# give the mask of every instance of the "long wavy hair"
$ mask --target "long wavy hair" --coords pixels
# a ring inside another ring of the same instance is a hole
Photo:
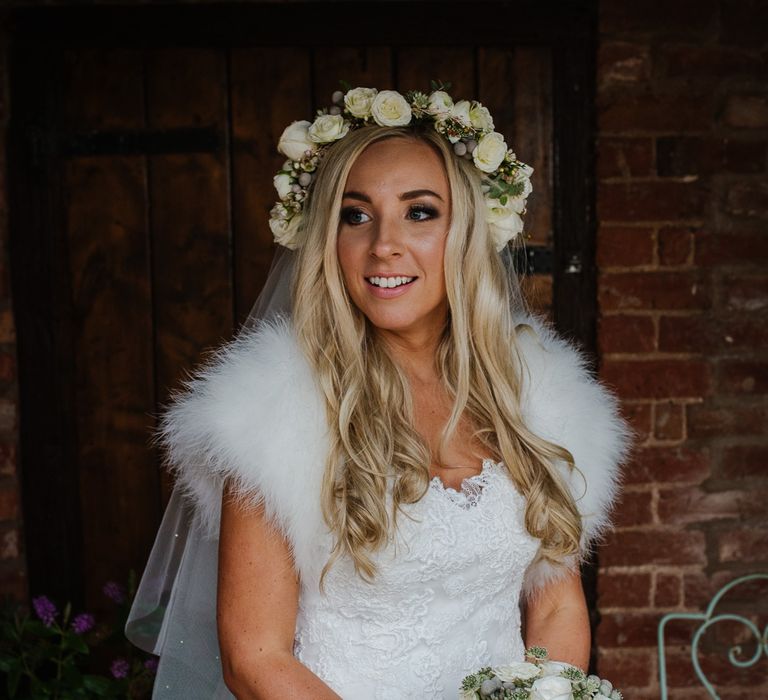
[[[521,410],[521,385],[525,368],[516,343],[515,313],[523,305],[491,240],[479,175],[472,164],[455,156],[443,137],[428,129],[367,127],[354,131],[328,149],[318,169],[306,204],[293,289],[293,318],[300,345],[310,363],[325,399],[330,436],[330,451],[326,463],[321,496],[324,519],[335,536],[335,546],[321,576],[321,582],[338,557],[349,554],[358,575],[371,582],[377,570],[371,554],[390,542],[402,504],[418,502],[430,485],[430,448],[414,427],[413,405],[408,379],[347,293],[336,253],[342,196],[349,171],[360,154],[372,143],[390,138],[417,139],[430,145],[440,155],[447,174],[451,195],[451,220],[445,247],[444,265],[449,315],[438,349],[438,364],[442,381],[454,405],[441,436],[441,448],[447,444],[463,417],[475,428],[474,436],[490,454],[500,457],[516,487],[526,499],[525,523],[529,534],[541,540],[540,556],[556,564],[577,552],[582,528],[578,510],[555,465],[559,460],[574,466],[570,452],[535,435],[526,427]],[[386,506],[388,483],[392,483],[391,509]]]

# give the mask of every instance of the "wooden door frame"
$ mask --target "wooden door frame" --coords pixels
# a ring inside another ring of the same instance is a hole
[[[576,340],[595,357],[597,311],[595,253],[595,102],[596,1],[527,0],[519,2],[368,2],[362,14],[359,3],[220,3],[208,5],[19,7],[5,11],[11,39],[9,62],[11,112],[8,133],[9,228],[13,301],[18,335],[21,469],[28,568],[31,589],[79,601],[81,561],[77,466],[73,450],[74,420],[68,330],[54,263],[63,250],[59,176],[59,143],[54,122],[57,106],[56,54],[61,48],[237,47],[282,45],[288,37],[273,27],[290,27],[290,43],[312,46],[332,44],[443,45],[467,44],[467,18],[479,17],[481,45],[550,47],[553,61],[553,110],[554,260],[553,316],[559,331]],[[585,588],[594,611],[596,563],[585,568]],[[344,14],[354,21],[354,31],[338,18]]]

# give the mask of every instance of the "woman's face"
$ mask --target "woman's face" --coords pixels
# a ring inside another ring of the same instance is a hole
[[[421,336],[439,334],[444,326],[448,309],[444,271],[445,240],[450,223],[451,207],[449,183],[440,156],[426,143],[410,139],[387,139],[373,144],[366,148],[351,168],[344,191],[338,235],[337,252],[346,287],[353,302],[377,329],[399,335]]]

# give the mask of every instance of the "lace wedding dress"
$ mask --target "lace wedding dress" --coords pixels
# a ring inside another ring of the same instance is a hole
[[[398,535],[392,546],[373,556],[379,570],[372,584],[361,580],[348,559],[338,561],[325,577],[326,596],[315,590],[301,591],[293,654],[345,699],[402,700],[408,698],[456,698],[462,677],[483,666],[523,660],[519,598],[525,570],[537,551],[539,541],[528,534],[524,525],[524,500],[514,487],[503,465],[486,459],[481,473],[464,480],[460,492],[444,486],[438,477],[433,478],[423,499],[403,507],[409,517],[398,516]]]

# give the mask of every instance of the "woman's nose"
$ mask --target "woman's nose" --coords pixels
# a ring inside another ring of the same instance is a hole
[[[383,217],[378,220],[375,225],[370,249],[371,255],[380,258],[385,258],[402,254],[403,241],[402,238],[402,233],[399,221]]]

